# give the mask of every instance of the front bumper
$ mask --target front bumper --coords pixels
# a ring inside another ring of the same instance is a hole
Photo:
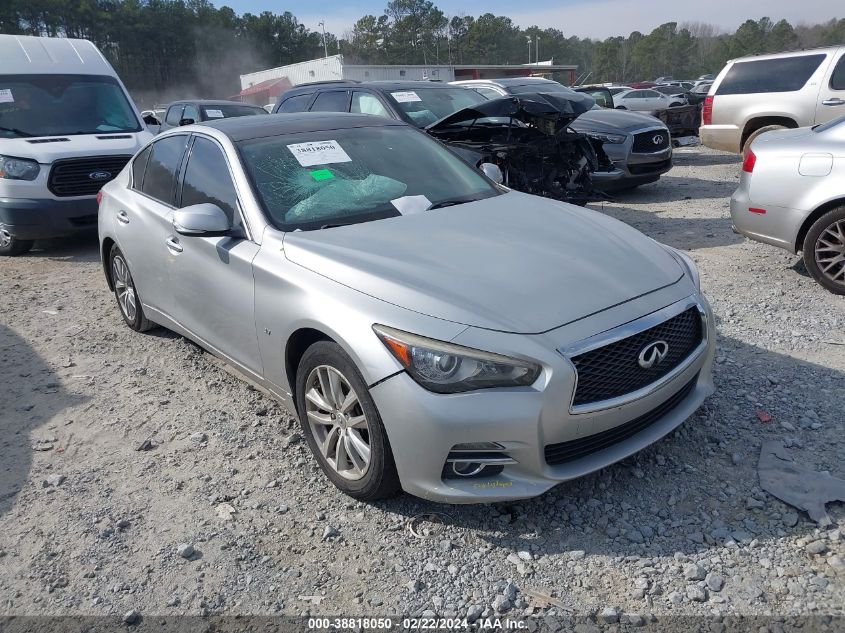
[[[0,225],[14,237],[24,240],[34,240],[61,237],[79,233],[96,231],[98,206],[94,196],[69,200],[59,200],[43,198],[0,198]]]
[[[371,393],[384,421],[403,488],[408,492],[429,500],[453,503],[480,503],[527,498],[539,495],[561,482],[577,478],[606,467],[648,446],[674,429],[690,416],[714,390],[711,373],[714,353],[715,334],[712,311],[703,296],[696,295],[683,301],[685,306],[693,299],[704,314],[706,340],[670,377],[645,390],[634,400],[593,411],[574,412],[571,402],[575,381],[574,369],[562,353],[532,388],[488,390],[452,395],[439,395],[424,390],[405,373],[400,373],[372,388]],[[455,444],[497,442],[505,454],[517,462],[505,466],[501,472],[491,477],[448,479],[442,477],[445,461]],[[555,466],[546,463],[545,446],[582,438],[617,428],[647,415],[660,409],[661,415],[636,433],[577,459]],[[659,408],[688,386],[690,391],[668,410]]]
[[[611,191],[629,188],[658,181],[661,175],[672,169],[672,152],[671,148],[652,153],[634,153],[631,149],[631,139],[617,146],[606,144],[603,147],[617,169],[621,172],[621,176],[614,179],[603,180],[598,173],[594,174],[593,178],[596,189],[603,191]]]

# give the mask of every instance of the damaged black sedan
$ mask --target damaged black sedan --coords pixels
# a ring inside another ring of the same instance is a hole
[[[299,86],[281,95],[273,113],[332,111],[362,113],[402,120],[426,131],[451,147],[473,165],[489,171],[491,165],[498,167],[504,185],[520,191],[579,204],[605,198],[594,186],[594,175],[599,171],[602,182],[623,177],[602,149],[602,141],[571,129],[570,123],[593,106],[594,102],[588,95],[535,94],[490,100],[469,89],[432,82],[407,81],[403,82],[324,82]]]

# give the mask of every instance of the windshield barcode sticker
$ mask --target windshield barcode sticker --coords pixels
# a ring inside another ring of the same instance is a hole
[[[351,162],[351,159],[336,140],[325,140],[327,141],[310,142],[288,145],[287,147],[295,157],[301,166],[306,167],[346,162]]]
[[[421,98],[413,91],[402,91],[398,92],[392,92],[391,94],[395,100],[399,103],[422,102]]]
[[[14,98],[11,89],[0,89],[0,103],[14,103]]]
[[[206,109],[206,115],[210,118],[224,118],[224,115],[222,111],[218,109]]]

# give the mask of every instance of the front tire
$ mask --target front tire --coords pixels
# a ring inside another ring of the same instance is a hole
[[[134,281],[124,256],[117,246],[113,244],[109,257],[109,272],[112,285],[122,317],[129,327],[138,332],[143,332],[155,327],[154,323],[148,320],[145,316],[140,298],[135,287]]]
[[[823,287],[834,294],[845,295],[845,206],[832,209],[815,221],[806,234],[803,245],[803,256],[806,268],[814,279]]]
[[[364,501],[372,501],[392,496],[400,490],[400,484],[388,438],[376,406],[358,369],[339,345],[329,341],[320,341],[311,346],[304,354],[297,370],[296,387],[297,408],[301,426],[309,446],[323,471],[336,487],[349,496]]]
[[[22,240],[12,236],[5,228],[0,228],[0,256],[14,256],[26,253],[33,247],[34,241],[30,240]]]

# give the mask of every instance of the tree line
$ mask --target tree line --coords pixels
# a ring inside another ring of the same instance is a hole
[[[239,74],[319,57],[341,52],[348,63],[379,64],[522,64],[539,59],[578,65],[578,75],[590,82],[625,82],[669,75],[682,79],[719,71],[728,59],[742,55],[845,43],[845,19],[833,19],[821,25],[792,25],[785,20],[749,19],[731,34],[710,24],[666,22],[647,34],[638,32],[601,40],[579,37],[556,28],[520,27],[508,17],[486,13],[479,16],[448,16],[430,0],[391,0],[381,15],[364,15],[344,34],[323,33],[300,22],[292,12],[237,15],[229,6],[216,7],[207,0],[4,0],[0,9],[0,33],[89,38],[104,52],[139,102],[184,97],[226,97],[239,92]]]

